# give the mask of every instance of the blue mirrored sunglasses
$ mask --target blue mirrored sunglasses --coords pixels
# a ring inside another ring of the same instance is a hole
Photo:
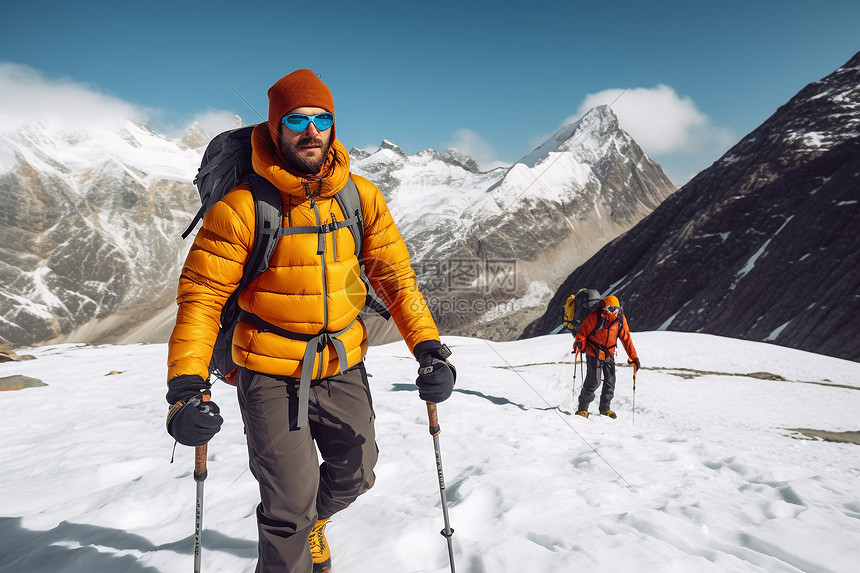
[[[610,314],[614,314],[618,312],[620,308],[617,306],[609,306],[604,308],[605,311]]]
[[[294,113],[286,115],[282,118],[281,123],[288,127],[291,131],[302,132],[307,129],[308,126],[312,121],[318,131],[325,131],[332,127],[334,120],[334,115],[329,112],[324,112],[312,116]]]

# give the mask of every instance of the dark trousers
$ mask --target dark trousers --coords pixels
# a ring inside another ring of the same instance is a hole
[[[251,472],[259,483],[261,502],[257,508],[259,536],[257,573],[312,573],[312,563],[308,542],[309,531],[318,519],[328,518],[348,506],[360,495],[372,487],[375,477],[372,471],[379,455],[375,441],[374,413],[366,374],[363,363],[340,375],[314,382],[310,391],[307,425],[294,430],[298,407],[298,379],[270,376],[241,368],[238,385],[239,404],[246,430]],[[322,461],[320,465],[317,448]]]
[[[579,410],[583,410],[587,411],[588,407],[595,397],[595,393],[601,382],[601,373],[603,380],[603,386],[599,403],[599,412],[609,411],[612,398],[614,397],[616,379],[614,358],[610,357],[602,361],[586,353],[586,363],[587,371],[583,386],[579,398]]]

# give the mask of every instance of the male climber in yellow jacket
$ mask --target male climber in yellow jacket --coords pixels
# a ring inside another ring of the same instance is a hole
[[[305,573],[330,571],[330,552],[323,533],[327,520],[373,486],[377,451],[371,395],[363,360],[367,350],[367,331],[359,316],[368,292],[361,278],[353,235],[346,227],[330,232],[286,234],[279,241],[266,270],[249,284],[237,299],[244,315],[234,330],[232,356],[238,366],[238,399],[247,437],[251,470],[260,485],[261,501],[257,509],[259,537],[258,573]],[[249,187],[241,184],[208,211],[184,264],[178,287],[178,315],[169,343],[167,400],[173,407],[167,431],[180,443],[192,446],[205,444],[221,427],[220,409],[210,400],[209,363],[223,305],[241,279],[255,236],[255,206]],[[331,91],[311,70],[298,70],[280,79],[269,90],[269,117],[252,134],[252,162],[255,172],[275,185],[281,192],[284,227],[318,227],[346,219],[334,197],[349,179],[349,154],[335,136],[335,109]],[[420,399],[437,404],[451,396],[456,374],[447,359],[451,352],[440,342],[438,330],[415,280],[407,248],[377,187],[360,176],[352,175],[360,197],[365,230],[362,254],[368,280],[385,304],[419,364],[417,383]]]

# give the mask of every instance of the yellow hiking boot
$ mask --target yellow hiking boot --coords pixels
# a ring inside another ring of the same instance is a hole
[[[617,419],[617,415],[611,410],[608,410],[601,412],[601,415],[607,416],[613,419]]]
[[[316,522],[309,535],[309,544],[313,565],[313,573],[329,573],[331,570],[331,557],[330,550],[324,535],[324,529],[329,519],[321,519]]]
[[[580,410],[576,412],[576,415],[581,416],[585,418],[588,418],[588,412],[585,410]]]

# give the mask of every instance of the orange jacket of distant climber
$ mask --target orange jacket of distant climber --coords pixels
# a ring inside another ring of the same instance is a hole
[[[615,320],[608,320],[602,315],[605,304],[602,300],[598,306],[585,318],[576,335],[576,339],[583,342],[585,353],[598,359],[613,358],[618,340],[620,340],[630,360],[636,359],[638,357],[630,335],[629,327],[623,312],[619,312]]]

